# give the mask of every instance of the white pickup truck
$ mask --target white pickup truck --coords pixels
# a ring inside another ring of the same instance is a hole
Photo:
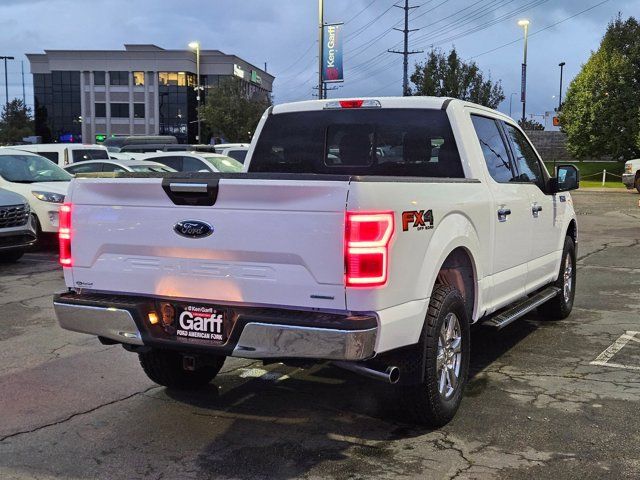
[[[114,178],[75,178],[61,212],[60,249],[68,291],[54,297],[55,312],[62,328],[97,335],[103,343],[120,343],[137,354],[149,378],[170,388],[196,388],[211,382],[228,356],[292,363],[331,361],[342,367],[395,384],[407,411],[418,421],[438,426],[450,421],[459,406],[470,360],[470,324],[478,322],[500,329],[538,306],[543,319],[561,319],[570,314],[575,294],[577,225],[569,190],[579,187],[575,167],[559,165],[555,177],[550,177],[534,148],[512,119],[496,111],[459,100],[424,97],[310,101],[273,106],[264,113],[250,148],[244,173],[194,174],[116,174]]]

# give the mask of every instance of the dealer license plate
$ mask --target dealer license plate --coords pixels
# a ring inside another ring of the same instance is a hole
[[[191,305],[180,305],[176,310],[176,336],[177,340],[210,342],[221,343],[226,341],[225,322],[225,312],[223,309],[202,305]]]

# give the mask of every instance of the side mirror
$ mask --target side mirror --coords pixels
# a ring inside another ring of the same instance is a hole
[[[579,172],[574,165],[560,165],[556,167],[556,176],[551,179],[551,193],[563,192],[578,189],[579,187]]]

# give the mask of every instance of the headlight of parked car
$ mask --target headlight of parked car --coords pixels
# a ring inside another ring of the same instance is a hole
[[[41,191],[33,191],[32,194],[38,199],[45,202],[56,203],[63,203],[65,198],[63,194]]]

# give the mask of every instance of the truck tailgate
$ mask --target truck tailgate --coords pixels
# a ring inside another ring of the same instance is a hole
[[[343,245],[345,208],[349,181],[317,181],[239,178],[217,178],[217,198],[213,206],[176,205],[163,188],[162,178],[75,179],[70,196],[72,206],[72,267],[66,269],[67,284],[91,290],[198,300],[202,302],[233,302],[345,310],[345,299]],[[202,238],[180,236],[174,229],[177,223],[188,220],[205,222],[213,228],[213,233]]]

